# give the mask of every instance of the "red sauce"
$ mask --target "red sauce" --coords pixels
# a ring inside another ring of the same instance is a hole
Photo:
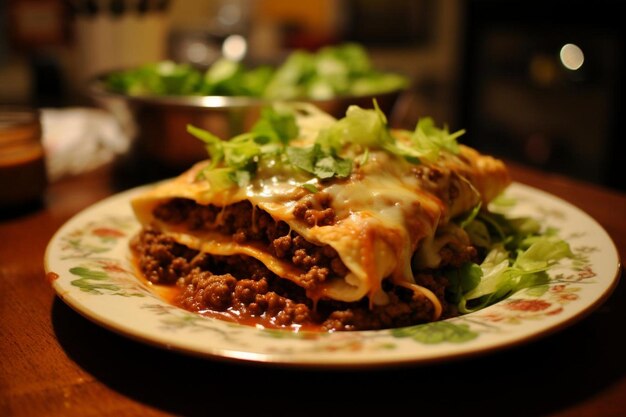
[[[223,320],[228,322],[257,327],[288,330],[295,332],[300,331],[305,331],[328,332],[322,328],[320,324],[315,323],[295,324],[289,326],[279,325],[275,322],[275,318],[268,314],[256,315],[252,315],[243,305],[240,309],[231,307],[223,311],[208,310],[194,311],[193,312],[202,316]],[[181,304],[181,300],[184,289],[176,284],[159,284],[149,281],[143,274],[139,265],[138,253],[131,246],[132,260],[132,266],[135,276],[153,292],[158,297],[169,304],[180,308],[186,310]]]
[[[298,324],[294,324],[290,326],[282,326],[275,323],[275,318],[269,315],[265,314],[258,316],[251,315],[247,310],[239,310],[234,308],[230,308],[224,311],[205,310],[194,312],[202,316],[223,320],[228,322],[257,327],[295,331],[322,331],[321,326],[314,323]],[[179,301],[182,295],[183,289],[176,285],[155,284],[148,281],[138,272],[137,273],[143,282],[147,284],[154,293],[169,304],[176,306],[183,309]]]

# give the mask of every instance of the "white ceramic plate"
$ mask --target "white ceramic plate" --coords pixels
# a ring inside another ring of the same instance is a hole
[[[615,246],[603,228],[581,210],[549,194],[515,182],[505,193],[517,203],[510,208],[510,215],[530,215],[546,226],[558,228],[561,237],[569,242],[576,256],[576,261],[569,261],[551,272],[551,282],[547,285],[524,290],[493,306],[471,314],[444,321],[392,330],[324,333],[296,332],[258,328],[230,323],[194,314],[166,303],[157,296],[134,274],[128,245],[130,239],[140,228],[133,215],[128,201],[147,187],[130,190],[113,196],[94,205],[78,214],[61,227],[49,243],[45,259],[46,271],[59,297],[82,315],[107,328],[142,342],[199,356],[286,365],[332,367],[362,367],[439,361],[484,353],[529,341],[571,324],[590,312],[608,297],[618,281],[619,261]]]

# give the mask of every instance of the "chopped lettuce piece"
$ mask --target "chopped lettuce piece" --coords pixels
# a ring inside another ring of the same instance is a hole
[[[411,137],[414,147],[419,151],[422,158],[432,161],[436,160],[439,156],[440,150],[444,149],[454,154],[458,154],[459,150],[457,138],[464,134],[465,130],[460,130],[451,134],[446,126],[442,129],[435,126],[434,121],[429,117],[420,118],[415,129]]]
[[[381,148],[386,143],[393,141],[387,128],[385,115],[377,109],[364,109],[355,105],[350,105],[346,112],[346,116],[338,121],[329,128],[328,135],[336,143],[350,143],[372,148]]]
[[[252,128],[251,131],[272,141],[277,141],[281,143],[286,144],[292,139],[296,138],[299,133],[299,129],[297,125],[295,117],[293,113],[289,111],[281,111],[279,107],[269,107],[263,109],[261,116]]]

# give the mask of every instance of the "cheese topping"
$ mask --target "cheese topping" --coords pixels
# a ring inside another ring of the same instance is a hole
[[[404,286],[427,297],[434,304],[436,315],[440,314],[441,306],[437,298],[428,290],[415,284],[412,268],[436,268],[440,263],[439,250],[452,241],[467,242],[467,237],[461,229],[450,225],[451,217],[468,211],[483,198],[476,189],[491,191],[501,189],[505,177],[480,170],[499,172],[503,166],[492,161],[480,161],[475,158],[487,158],[471,152],[461,154],[473,163],[468,165],[456,160],[443,164],[442,189],[424,183],[407,162],[394,158],[383,152],[372,152],[368,164],[355,171],[349,179],[323,185],[323,191],[331,196],[331,206],[335,212],[336,222],[330,225],[312,227],[295,218],[293,210],[298,200],[308,193],[294,180],[263,176],[263,170],[249,186],[216,193],[212,191],[209,183],[195,179],[203,164],[198,165],[174,181],[165,182],[132,202],[138,218],[145,225],[156,222],[161,230],[169,232],[176,241],[195,249],[218,255],[244,254],[258,259],[277,275],[298,283],[301,271],[287,262],[277,259],[259,245],[235,243],[231,236],[187,230],[181,230],[179,226],[158,222],[151,213],[156,206],[174,197],[190,198],[198,203],[224,206],[248,199],[253,206],[263,209],[275,219],[285,221],[291,228],[313,244],[330,246],[335,249],[350,272],[344,278],[332,278],[321,284],[320,288],[307,294],[313,299],[326,298],[349,302],[368,296],[371,303],[387,299],[380,295],[382,281],[388,277],[394,284]],[[458,179],[465,171],[471,172],[474,181]],[[457,187],[455,198],[450,200],[450,187]]]
[[[505,188],[510,180],[502,162],[461,145],[458,154],[445,152],[434,162],[411,163],[406,159],[380,149],[370,148],[366,163],[357,164],[348,177],[325,180],[305,175],[294,168],[284,169],[274,163],[260,163],[254,177],[245,186],[217,189],[199,175],[209,162],[201,162],[177,178],[160,184],[132,202],[137,217],[143,225],[156,224],[159,229],[169,234],[178,242],[194,249],[218,255],[242,254],[256,258],[277,275],[299,284],[302,271],[284,260],[278,259],[260,244],[235,242],[234,238],[214,232],[187,230],[180,226],[161,222],[154,216],[153,209],[173,198],[187,198],[199,204],[223,207],[245,200],[268,213],[275,220],[284,222],[307,241],[315,245],[333,247],[349,271],[344,277],[331,277],[306,293],[314,301],[322,298],[350,302],[369,297],[370,305],[383,304],[388,300],[382,289],[382,282],[386,279],[425,297],[433,303],[435,320],[441,315],[442,307],[437,297],[428,289],[416,284],[412,272],[417,269],[437,268],[441,261],[440,250],[447,245],[468,245],[467,234],[450,220],[469,211],[480,203],[486,204]],[[335,218],[333,224],[311,226],[294,215],[294,209],[299,201],[311,193],[304,185],[308,184],[330,196],[330,207],[334,210]],[[304,147],[312,143],[314,135],[308,133],[294,143]]]

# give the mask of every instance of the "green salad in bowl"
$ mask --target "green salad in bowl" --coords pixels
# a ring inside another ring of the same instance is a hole
[[[131,153],[156,165],[178,171],[203,158],[205,153],[203,147],[185,134],[186,125],[190,124],[214,132],[217,137],[226,140],[248,130],[258,119],[262,108],[277,101],[305,102],[316,106],[335,117],[342,117],[349,106],[371,107],[374,98],[386,114],[393,115],[396,104],[409,87],[409,78],[402,75],[375,69],[365,49],[360,44],[349,43],[323,48],[315,52],[296,50],[290,53],[280,65],[248,67],[242,62],[220,59],[204,70],[187,64],[165,61],[122,70],[112,71],[94,78],[89,86],[90,95],[98,105],[111,111],[116,117],[133,142]]]
[[[279,66],[264,65],[251,68],[241,62],[222,58],[216,61],[207,70],[201,70],[191,65],[169,61],[147,64],[140,67],[112,72],[105,77],[105,86],[110,91],[134,96],[153,95],[245,96],[273,100],[283,100],[304,99],[323,100],[341,96],[363,96],[405,89],[409,84],[409,78],[398,73],[386,72],[375,69],[365,48],[357,43],[347,43],[339,45],[325,47],[315,52],[296,50],[291,52]]]

